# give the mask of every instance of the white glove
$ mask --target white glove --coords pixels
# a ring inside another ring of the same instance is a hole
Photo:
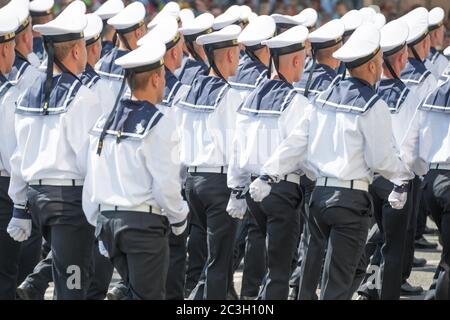
[[[29,219],[25,219],[17,218],[13,217],[10,221],[8,225],[7,230],[8,233],[15,241],[22,242],[28,239],[31,234],[32,226],[32,222],[31,218]]]
[[[186,229],[187,227],[187,219],[185,219],[182,224],[182,225],[179,226],[179,224],[173,225],[171,227],[172,233],[177,236],[181,235]]]
[[[250,184],[249,191],[250,195],[255,202],[261,202],[270,194],[271,190],[271,186],[268,181],[262,180],[260,176]]]
[[[403,209],[404,206],[407,200],[407,192],[405,187],[394,187],[393,191],[389,194],[388,200],[390,204],[393,209],[399,210]]]
[[[98,248],[101,255],[107,258],[109,258],[109,254],[106,248],[105,248],[104,244],[100,239],[98,242]]]
[[[246,187],[240,187],[232,190],[228,204],[226,210],[232,218],[240,219],[244,219],[243,218],[247,210],[247,203],[245,197],[246,192],[247,194],[248,188]]]

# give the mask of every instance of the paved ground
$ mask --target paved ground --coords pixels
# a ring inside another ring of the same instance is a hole
[[[437,250],[416,250],[416,257],[423,258],[427,259],[427,265],[422,268],[418,268],[414,269],[410,278],[410,284],[417,286],[421,286],[425,289],[428,289],[432,281],[433,276],[437,265],[440,259],[440,255],[442,248],[439,246]],[[235,274],[235,284],[236,290],[239,294],[240,290],[242,277],[242,271],[238,270]],[[419,296],[411,297],[402,297],[402,299],[409,300],[423,300],[426,293],[426,290],[423,295]],[[45,298],[48,299],[52,299],[53,293],[53,286],[52,284],[48,290],[47,290]],[[428,240],[437,243],[438,241],[438,236],[425,236]],[[115,273],[113,279],[112,284],[116,283],[119,279],[118,275],[119,274]],[[429,221],[429,226],[435,228],[435,225]]]

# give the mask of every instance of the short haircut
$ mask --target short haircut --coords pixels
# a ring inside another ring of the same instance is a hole
[[[74,40],[65,42],[57,43],[54,44],[55,52],[55,57],[60,61],[64,59],[68,56],[70,52],[76,44],[82,41],[81,39],[77,40]]]
[[[160,67],[160,68],[146,72],[138,73],[133,74],[132,76],[127,78],[127,81],[129,86],[132,91],[137,89],[138,90],[144,89],[147,85],[148,82],[152,75],[156,73],[161,75],[162,67]]]

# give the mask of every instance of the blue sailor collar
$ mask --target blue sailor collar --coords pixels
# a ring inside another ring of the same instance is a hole
[[[341,80],[341,75],[339,74],[333,69],[326,65],[321,64],[317,64],[315,68],[312,76],[311,81],[309,92],[309,96],[317,95],[328,89],[337,82]],[[311,67],[309,70],[305,70],[299,82],[295,83],[294,86],[297,91],[303,94],[311,71]]]
[[[103,57],[112,50],[115,46],[112,41],[102,41],[102,48],[100,57]]]
[[[433,92],[429,94],[419,108],[420,109],[426,111],[441,112],[446,113],[450,113],[450,81],[447,81]]]
[[[38,57],[41,62],[44,58],[45,53],[44,48],[43,41],[42,37],[38,36],[40,37],[33,37],[33,51]]]
[[[313,59],[311,57],[307,56],[305,59],[304,72],[309,72],[311,69],[313,65]]]
[[[407,84],[408,83],[419,84],[421,83],[431,75],[431,71],[428,70],[420,60],[409,58],[405,68],[401,73],[400,77],[403,82]]]
[[[20,80],[26,70],[31,64],[19,54],[16,53],[15,58],[11,72],[8,75],[8,80],[12,83],[10,84],[16,85]]]
[[[246,55],[248,58],[242,58],[241,63],[239,65],[235,76],[231,77],[228,81],[231,87],[236,89],[243,90],[254,90],[257,86],[267,75],[268,70],[267,67],[259,62],[252,59]]]
[[[0,72],[0,97],[3,97],[6,92],[12,87],[12,85],[5,76],[3,76]]]
[[[82,85],[81,81],[79,79],[68,73],[61,73],[61,74],[54,76],[52,80],[52,88],[48,105],[48,114],[51,115],[65,113],[67,111]],[[40,116],[44,114],[45,84],[46,75],[42,74],[38,80],[31,84],[31,85],[17,105],[16,109],[16,113]]]
[[[154,128],[164,115],[156,107],[147,101],[138,100],[134,100],[123,98],[119,103],[112,123],[106,132],[107,136],[114,136],[119,139],[141,140]],[[97,122],[91,131],[91,134],[98,135],[102,133],[108,115],[103,115]]]
[[[450,80],[450,64],[449,66],[440,77],[439,80],[439,81],[444,82],[446,82]]]
[[[398,113],[403,105],[410,91],[407,87],[401,80],[395,79],[382,79],[379,83],[378,87],[377,92],[381,99],[385,101],[388,106],[391,113]]]
[[[203,62],[198,61],[190,58],[186,58],[181,68],[180,67],[176,73],[177,77],[182,84],[188,85],[192,85],[193,82],[197,76],[202,74],[204,75],[206,74],[208,70],[208,66]]]
[[[222,78],[210,76],[200,75],[194,81],[186,97],[178,102],[177,105],[181,108],[199,112],[213,112],[217,107],[224,96],[230,87]]]
[[[353,77],[349,77],[341,81],[329,89],[318,96],[316,102],[316,107],[330,109],[339,112],[349,112],[359,114],[363,114],[366,112],[380,99],[373,87],[364,81]]]
[[[284,81],[280,80],[265,79],[258,86],[249,96],[241,106],[238,111],[239,113],[248,115],[259,116],[265,116],[267,117],[272,116],[278,117],[290,104],[295,96],[296,91]]]
[[[173,100],[177,93],[180,88],[181,88],[182,84],[174,74],[167,68],[165,68],[165,82],[164,97],[160,104],[171,108]]]
[[[81,81],[86,87],[91,88],[100,80],[100,77],[91,66],[90,64],[87,64],[85,70],[81,76]]]
[[[116,47],[114,47],[102,58],[100,66],[97,72],[100,76],[108,80],[112,80],[121,81],[124,76],[124,72],[123,68],[115,64],[115,60],[123,56],[129,52],[122,50]]]

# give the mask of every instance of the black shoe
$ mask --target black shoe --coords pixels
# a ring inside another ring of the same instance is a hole
[[[423,288],[419,286],[413,286],[409,283],[406,280],[401,286],[401,295],[404,296],[414,296],[421,295],[423,292]]]
[[[438,244],[430,242],[427,240],[422,236],[421,238],[417,239],[416,239],[414,244],[416,249],[436,249]]]
[[[127,299],[127,292],[123,289],[127,289],[125,287],[121,286],[119,287],[114,287],[110,290],[108,291],[106,295],[108,300],[123,300]]]
[[[427,263],[427,260],[423,258],[418,258],[414,257],[413,262],[413,268],[420,268],[424,267]]]
[[[424,232],[424,234],[429,235],[437,235],[439,233],[437,229],[433,228],[425,227]]]
[[[26,281],[25,281],[16,289],[16,293],[20,300],[44,300],[44,294],[38,291],[33,285]]]

